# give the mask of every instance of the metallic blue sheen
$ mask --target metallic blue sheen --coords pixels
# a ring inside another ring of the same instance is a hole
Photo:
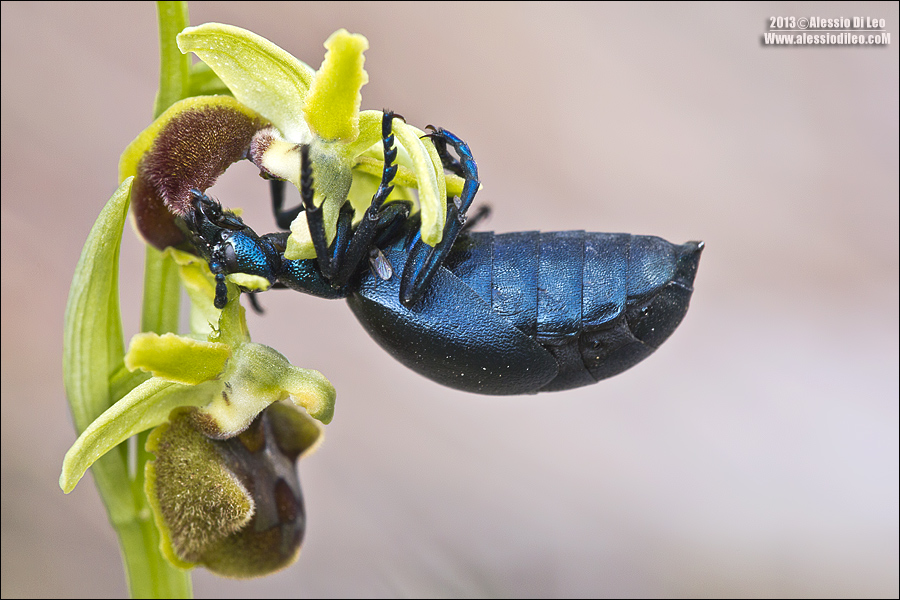
[[[453,388],[481,394],[503,395],[562,390],[587,385],[624,371],[651,354],[675,329],[686,313],[703,243],[693,242],[678,246],[656,237],[571,231],[550,233],[525,232],[497,235],[486,231],[461,236],[434,278],[422,300],[410,310],[399,301],[399,277],[384,281],[365,271],[351,287],[347,300],[355,315],[374,339],[398,360],[428,378]],[[403,270],[408,257],[409,235],[384,251],[397,273]]]

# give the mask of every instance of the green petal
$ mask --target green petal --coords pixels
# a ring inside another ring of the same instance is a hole
[[[356,185],[355,178],[359,175],[375,177],[379,183],[382,177],[384,163],[382,158],[373,158],[372,156],[362,155],[357,158],[357,162],[354,168],[354,185]],[[418,181],[414,172],[409,168],[398,163],[398,169],[396,174],[392,183],[395,187],[418,188]]]
[[[393,130],[398,143],[404,147],[412,160],[414,173],[418,182],[421,217],[421,229],[422,239],[426,244],[434,246],[441,240],[446,219],[447,202],[446,183],[441,161],[431,141],[424,142],[420,138],[425,133],[395,117],[393,123]]]
[[[208,341],[223,343],[231,347],[233,351],[250,340],[249,332],[246,321],[245,310],[240,304],[238,294],[230,295],[231,299],[220,312],[217,327],[210,335]]]
[[[381,166],[377,176],[356,169],[348,199],[354,209],[354,225],[362,219],[381,183]],[[385,202],[402,200],[411,201],[415,206],[415,198],[408,188],[395,183],[394,188]]]
[[[376,176],[380,180],[383,169],[383,159],[377,159],[367,154],[358,156],[354,171]],[[400,163],[392,185],[396,187],[417,188],[418,184],[415,172]],[[446,189],[447,197],[459,196],[462,192],[466,180],[452,173],[445,173]]]
[[[336,392],[331,383],[318,371],[295,367],[289,364],[285,364],[279,378],[279,383],[288,393],[292,402],[296,405],[304,408],[310,416],[325,424],[330,423],[333,417]]]
[[[316,258],[316,253],[309,229],[308,223],[305,212],[301,212],[291,225],[291,233],[288,239],[284,255],[288,260],[311,259]]]
[[[319,137],[329,141],[351,142],[359,136],[359,110],[361,102],[360,88],[368,82],[368,76],[364,68],[364,52],[369,46],[366,38],[358,34],[351,34],[344,29],[340,29],[332,34],[324,44],[327,50],[324,60],[314,79],[304,106],[304,113],[309,126]]]
[[[291,225],[291,231],[284,254],[285,258],[292,260],[317,258],[316,252],[309,229],[306,212],[301,212]],[[326,239],[330,246],[336,234],[336,225],[342,203],[335,200],[327,199],[322,203],[323,213],[323,218],[326,234]]]
[[[156,378],[152,378],[137,387],[108,409],[88,426],[66,454],[60,479],[60,486],[66,494],[71,492],[89,467],[99,458],[123,441],[140,432],[157,426],[166,421],[171,411],[178,406],[202,406],[209,403],[211,397],[218,395],[223,386],[221,382],[213,381],[194,386],[185,386]]]
[[[118,301],[118,260],[123,227],[128,211],[132,178],[128,178],[121,184],[98,217],[90,232],[75,271],[65,313],[63,356],[63,373],[66,392],[77,430],[81,432],[111,404],[109,385],[110,376],[121,366],[124,349]]]
[[[355,171],[351,189],[348,195],[348,200],[351,204],[354,210],[354,223],[358,222],[363,216],[371,204],[371,199],[379,187],[381,178],[367,173]],[[395,191],[400,188],[395,187]]]
[[[231,354],[231,348],[225,344],[201,341],[169,333],[161,336],[154,333],[147,332],[137,334],[132,338],[129,350],[125,357],[125,364],[130,370],[141,369],[149,372],[155,377],[178,383],[193,385],[214,379],[222,372]]]
[[[208,23],[201,26],[186,28],[178,37],[178,45],[182,52],[192,51],[212,69],[230,89],[238,100],[270,120],[290,141],[309,141],[309,129],[303,118],[303,108],[307,93],[314,76],[313,69],[269,41],[249,31],[233,26],[215,23]]]
[[[446,191],[448,197],[460,196],[464,187],[465,179],[452,173],[445,173]],[[480,185],[478,189],[482,189]]]
[[[234,273],[226,276],[226,279],[232,282],[241,288],[250,291],[267,291],[271,286],[269,280],[261,276],[243,273]]]

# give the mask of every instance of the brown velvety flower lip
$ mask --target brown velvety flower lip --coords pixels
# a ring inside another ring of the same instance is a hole
[[[231,107],[218,105],[185,110],[172,117],[161,130],[150,149],[140,161],[132,197],[132,208],[139,230],[146,240],[159,249],[180,244],[186,237],[174,222],[174,215],[182,216],[190,207],[190,189],[204,191],[213,185],[218,177],[233,163],[247,157],[252,137],[265,123]]]

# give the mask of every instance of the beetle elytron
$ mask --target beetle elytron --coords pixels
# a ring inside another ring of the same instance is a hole
[[[382,127],[385,160],[381,184],[361,222],[353,229],[350,205],[341,210],[334,242],[328,247],[320,209],[313,204],[313,183],[307,150],[302,150],[301,207],[283,212],[281,194],[272,193],[280,225],[305,209],[318,258],[288,261],[283,255],[287,232],[258,236],[242,220],[199,191],[192,189],[193,209],[183,219],[197,250],[208,262],[217,279],[216,307],[226,304],[225,274],[236,273],[259,275],[278,285],[327,298],[344,298],[370,335],[399,361],[436,382],[468,392],[501,395],[563,390],[587,385],[622,372],[648,356],[675,330],[687,311],[703,242],[674,245],[657,237],[575,231],[544,233],[534,231],[503,234],[469,232],[465,216],[479,186],[477,166],[467,145],[452,133],[438,129],[430,134],[446,169],[466,179],[461,197],[449,202],[444,238],[434,249],[420,240],[417,217],[409,217],[411,205],[403,202],[385,203],[396,171],[394,139],[391,131],[392,113],[386,112]],[[451,157],[447,145],[452,146],[459,159]]]

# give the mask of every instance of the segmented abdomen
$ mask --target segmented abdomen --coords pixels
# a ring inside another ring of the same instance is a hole
[[[687,310],[702,243],[692,242],[678,246],[657,237],[575,231],[541,233],[532,231],[501,234],[476,232],[460,240],[444,265],[518,329],[538,342],[556,358],[560,371],[541,391],[561,390],[586,385],[622,372],[652,353],[677,327]]]

